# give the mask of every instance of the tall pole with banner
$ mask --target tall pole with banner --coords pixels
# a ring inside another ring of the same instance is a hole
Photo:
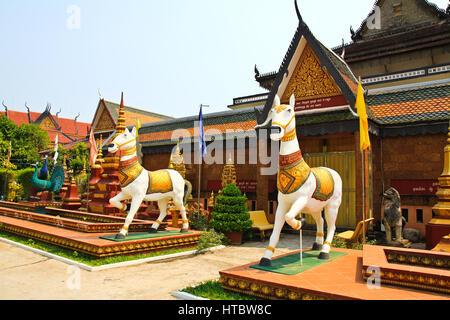
[[[355,106],[360,120],[360,146],[362,161],[362,171],[363,169],[362,177],[363,199],[363,244],[366,240],[365,227],[365,221],[368,214],[368,206],[369,208],[368,199],[368,179],[369,181],[368,172],[368,155],[367,151],[370,151],[371,147],[368,128],[368,122],[366,105],[364,97],[364,91],[361,82],[361,78],[359,78],[358,85],[358,89],[356,102]]]
[[[198,212],[200,215],[200,206],[201,186],[201,176],[203,157],[207,154],[205,136],[203,122],[203,107],[209,107],[209,105],[205,105],[201,104],[200,106],[200,110],[198,123],[199,137],[199,167],[198,194]]]

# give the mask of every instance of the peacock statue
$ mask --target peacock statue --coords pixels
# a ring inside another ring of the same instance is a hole
[[[60,164],[55,164],[54,168],[52,172],[50,180],[40,179],[42,170],[45,166],[47,171],[47,177],[48,175],[48,164],[46,158],[46,162],[41,170],[38,169],[38,163],[35,164],[35,171],[32,177],[32,184],[33,188],[37,191],[47,191],[56,192],[60,191],[62,187],[65,180],[65,172],[63,166]]]
[[[45,157],[45,162],[43,166],[38,172],[38,178],[41,180],[47,180],[48,176],[48,160],[46,155]]]

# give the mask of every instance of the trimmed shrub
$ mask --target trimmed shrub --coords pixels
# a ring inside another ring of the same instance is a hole
[[[27,168],[20,170],[16,171],[15,175],[15,179],[19,184],[23,186],[23,193],[22,198],[24,199],[28,199],[30,194],[31,184],[31,180],[35,170],[34,168]]]
[[[7,201],[8,195],[8,186],[13,180],[14,182],[15,175],[15,171],[10,169],[11,170],[7,170],[4,168],[0,168],[0,185],[1,195],[3,195],[4,201]]]
[[[214,212],[211,214],[212,218],[209,225],[219,232],[239,232],[249,230],[252,226],[252,222],[246,204],[247,199],[241,192],[237,186],[233,184],[228,184],[222,191],[222,195],[216,198],[217,203],[214,207]]]

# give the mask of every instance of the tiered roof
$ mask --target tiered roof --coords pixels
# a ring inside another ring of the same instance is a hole
[[[417,86],[412,88],[399,89],[389,92],[382,91],[368,95],[367,102],[374,116],[373,120],[379,124],[409,124],[417,122],[448,120],[450,117],[450,82],[441,84]]]
[[[89,135],[90,123],[79,122],[74,119],[60,118],[52,115],[48,106],[45,111],[41,113],[33,112],[23,112],[11,110],[8,109],[7,116],[11,120],[18,126],[30,123],[39,125],[43,130],[47,131],[51,143],[54,143],[57,135],[58,135],[58,142],[62,144],[72,143]],[[0,115],[6,115],[6,112],[0,112]]]
[[[393,88],[381,91],[381,90],[370,91],[366,98],[368,109],[368,115],[371,126],[371,132],[382,135],[384,131],[391,135],[419,134],[446,132],[450,115],[450,82],[433,83],[411,86],[403,88]],[[313,114],[304,114],[297,117],[298,134],[302,136],[312,136],[359,131],[359,118],[354,114],[346,110]],[[195,116],[144,125],[140,131],[140,138],[144,147],[167,145],[174,145],[179,141],[172,138],[175,131],[179,129],[185,129],[188,137],[193,142],[198,141],[198,132],[194,125],[199,116]],[[206,132],[210,129],[221,130],[224,139],[232,135],[226,133],[227,129],[236,130],[246,132],[246,136],[255,136],[253,130],[257,123],[253,108],[249,108],[204,115],[204,127]],[[399,127],[396,131],[390,132],[392,127]],[[211,136],[207,136],[206,140],[211,140]]]
[[[169,145],[176,144],[179,140],[173,139],[175,131],[179,130],[183,130],[184,134],[183,138],[190,138],[193,142],[198,140],[198,131],[195,124],[198,120],[198,116],[193,116],[184,118],[169,120],[143,125],[139,132],[140,140],[145,147],[156,145]],[[228,111],[203,115],[203,122],[207,140],[212,138],[208,133],[209,130],[217,130],[223,133],[225,139],[227,130],[234,130],[233,136],[235,136],[253,129],[257,124],[254,114],[253,108],[248,108],[232,111]]]
[[[157,122],[163,120],[173,119],[173,117],[168,116],[152,112],[139,109],[124,105],[125,124],[128,126],[135,125],[138,118],[139,118],[141,123],[146,123]],[[117,124],[118,119],[119,115],[120,104],[110,101],[102,99],[104,102],[104,104],[115,124]]]

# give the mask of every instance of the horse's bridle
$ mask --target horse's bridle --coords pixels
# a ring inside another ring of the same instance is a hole
[[[130,149],[126,150],[124,150],[122,155],[124,156],[131,155],[135,153],[137,149],[136,150],[136,145]],[[114,144],[118,146],[118,151],[122,151],[121,148],[126,145],[128,144],[136,141],[136,138],[133,139],[128,141],[120,145],[115,142],[112,142],[112,144]]]
[[[287,127],[288,127],[295,118],[296,117],[295,114],[293,116],[287,124],[285,125],[282,124],[277,122],[272,122],[272,126],[275,125],[277,125],[284,129],[285,133],[282,139],[280,140],[283,142],[291,141],[295,139],[296,135],[296,128],[295,128],[289,132],[286,132]]]

